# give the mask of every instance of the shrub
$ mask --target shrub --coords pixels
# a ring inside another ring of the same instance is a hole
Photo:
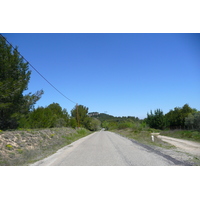
[[[23,150],[21,149],[17,149],[17,152],[20,154],[24,153],[23,152]]]
[[[135,125],[131,122],[121,122],[123,123],[119,123],[118,128],[118,129],[122,129],[131,128]]]
[[[88,131],[84,128],[79,128],[78,130],[77,128],[77,133],[83,135],[87,134]]]
[[[21,132],[21,135],[24,136],[25,134],[25,132]]]
[[[197,131],[193,132],[192,137],[192,138],[196,140],[200,140],[200,132]]]
[[[12,150],[13,148],[13,146],[9,144],[7,144],[6,147],[8,150]]]

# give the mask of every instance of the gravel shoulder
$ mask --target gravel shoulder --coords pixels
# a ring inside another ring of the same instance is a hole
[[[200,165],[200,143],[198,142],[190,141],[183,139],[179,139],[166,136],[160,135],[158,135],[157,138],[161,139],[163,141],[171,144],[176,147],[176,152],[179,152],[182,158],[183,159],[187,159],[193,162],[198,165]]]
[[[179,139],[166,136],[158,135],[157,137],[164,141],[169,143],[175,146],[179,149],[185,152],[189,153],[193,155],[200,156],[200,143],[186,140],[182,139]]]

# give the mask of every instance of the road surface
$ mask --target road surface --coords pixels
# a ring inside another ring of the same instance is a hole
[[[184,165],[184,164],[171,158],[170,156],[166,156],[161,153],[157,152],[150,148],[145,148],[145,146],[141,145],[136,142],[130,140],[115,133],[101,130],[76,141],[73,143],[59,150],[54,154],[44,159],[32,164],[32,166],[163,166],[180,165]]]

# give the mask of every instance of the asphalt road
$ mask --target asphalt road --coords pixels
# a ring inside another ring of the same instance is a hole
[[[54,154],[42,160],[31,165],[36,166],[166,166],[177,165],[178,164],[169,158],[164,156],[158,152],[153,151],[151,148],[149,149],[117,134],[112,132],[106,131],[101,130],[85,137],[61,149]]]

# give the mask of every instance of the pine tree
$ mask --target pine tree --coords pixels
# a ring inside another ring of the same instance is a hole
[[[28,68],[28,63],[24,62],[23,58],[19,54],[17,48],[13,49],[12,50],[12,46],[7,44],[4,37],[0,36],[0,129],[12,129],[17,127],[19,119],[21,115],[27,112],[36,101],[40,98],[44,91],[39,91],[38,93],[31,95],[29,94],[23,97],[23,92],[27,89],[30,78],[31,72]]]

